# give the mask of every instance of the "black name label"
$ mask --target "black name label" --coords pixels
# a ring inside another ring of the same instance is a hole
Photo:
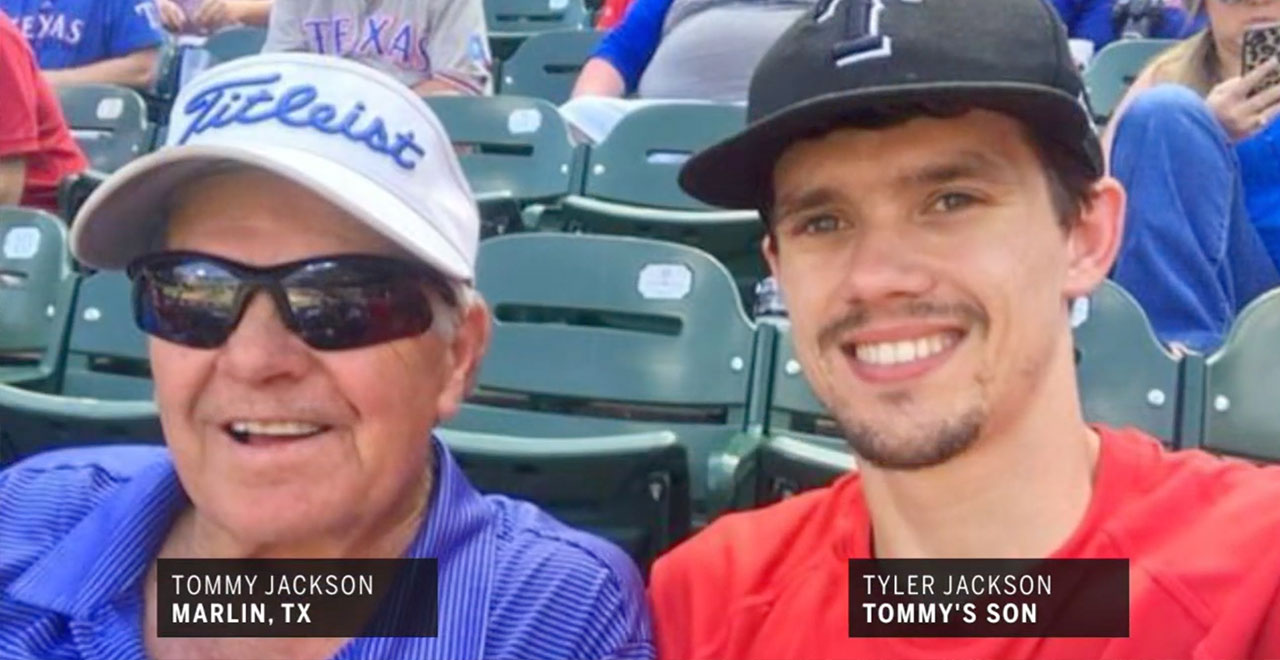
[[[158,559],[157,626],[159,637],[435,637],[438,629],[438,565],[436,559],[366,559],[352,560],[318,559],[242,560]]]
[[[1129,610],[1128,559],[1030,560],[983,559],[931,559],[923,560],[849,560],[849,637],[1082,637],[1111,638],[1128,636]]]

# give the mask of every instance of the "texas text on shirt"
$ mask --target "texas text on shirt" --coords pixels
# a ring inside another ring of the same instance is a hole
[[[1022,638],[934,639],[849,639],[848,558],[871,558],[871,526],[857,473],[843,477],[829,488],[808,492],[767,509],[726,516],[658,561],[650,584],[661,659],[902,658],[1112,658],[1129,660],[1167,658],[1280,658],[1280,518],[1272,513],[1280,499],[1280,468],[1257,470],[1243,462],[1216,458],[1199,452],[1165,452],[1154,440],[1138,432],[1098,428],[1102,440],[1093,498],[1083,521],[1051,558],[1130,558],[1130,637],[1117,639]]]
[[[480,0],[390,0],[379,3],[371,13],[365,0],[277,0],[273,7],[264,52],[302,51],[341,56],[357,60],[386,72],[411,87],[428,80],[444,81],[464,94],[482,95],[492,93],[491,61],[485,27],[483,6]]]
[[[41,69],[52,70],[84,66],[106,59],[121,57],[139,50],[156,47],[162,43],[164,36],[155,18],[155,10],[152,0],[20,0],[0,0],[0,8],[10,15],[35,52]]]
[[[0,10],[0,91],[0,160],[21,156],[25,161],[24,186],[21,204],[56,212],[58,187],[63,178],[86,168],[87,162],[68,130],[56,96],[43,79],[28,46],[4,12]]]

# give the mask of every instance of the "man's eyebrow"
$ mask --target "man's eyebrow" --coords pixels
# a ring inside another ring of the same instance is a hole
[[[981,151],[965,150],[903,173],[895,178],[893,185],[898,188],[938,185],[962,179],[975,179],[998,184],[1012,184],[1015,180],[1015,173],[1005,160]]]
[[[828,205],[840,198],[840,194],[825,185],[820,187],[806,187],[797,192],[781,194],[775,206],[775,216],[780,217],[785,217],[807,209]]]

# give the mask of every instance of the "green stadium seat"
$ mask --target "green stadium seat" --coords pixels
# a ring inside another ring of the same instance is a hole
[[[8,462],[51,449],[97,444],[112,444],[145,442],[160,443],[163,438],[155,405],[152,401],[107,401],[96,399],[71,397],[32,391],[0,383],[0,469]]]
[[[510,58],[524,40],[532,35],[544,32],[563,30],[580,30],[588,27],[589,15],[582,0],[484,0],[487,29],[492,57],[499,61],[504,61]]]
[[[179,91],[182,59],[188,46],[179,45],[176,39],[171,35],[166,35],[165,42],[161,45],[157,65],[156,79],[150,88],[141,92],[148,110],[147,119],[153,125],[157,126],[167,124],[173,101]]]
[[[67,228],[61,220],[43,211],[13,207],[0,207],[0,382],[24,384],[29,387],[52,387],[59,368],[76,285],[67,248]]]
[[[833,449],[842,450],[847,446],[840,430],[829,412],[812,391],[795,354],[788,321],[774,324],[777,329],[777,339],[768,406],[767,430],[771,436],[784,436]]]
[[[1113,42],[1098,53],[1086,68],[1084,78],[1094,119],[1101,125],[1107,122],[1131,85],[1149,61],[1161,52],[1178,41],[1168,39],[1127,39]]]
[[[1222,348],[1207,358],[1203,429],[1203,437],[1198,445],[1211,451],[1269,462],[1280,462],[1280,409],[1275,396],[1280,387],[1280,289],[1275,289],[1253,301],[1238,316]]]
[[[646,237],[686,244],[705,250],[720,259],[735,276],[745,297],[766,271],[758,246],[764,230],[755,212],[716,210],[682,192],[676,179],[680,167],[693,153],[739,130],[745,121],[742,106],[694,103],[673,103],[642,107],[627,115],[600,145],[588,150],[583,194],[565,197],[560,214],[567,230]]]
[[[1086,420],[1120,427],[1133,426],[1148,432],[1172,447],[1179,446],[1179,410],[1181,397],[1180,362],[1160,344],[1139,304],[1121,286],[1107,280],[1090,297],[1087,317],[1074,331],[1077,377]]]
[[[601,535],[623,548],[645,571],[661,552],[688,535],[691,526],[687,458],[674,433],[664,431],[604,437],[536,438],[471,433],[446,429],[439,434],[473,484],[483,492],[504,494],[537,503],[566,524]]]
[[[825,487],[839,477],[856,470],[855,457],[850,451],[791,437],[781,435],[771,437],[761,447],[760,461],[761,487],[760,504],[766,504],[810,489]]]
[[[540,99],[503,96],[488,97],[434,96],[425,100],[442,122],[452,142],[460,153],[459,158],[469,183],[479,199],[483,220],[482,235],[486,237],[521,229],[519,210],[529,204],[556,201],[569,192],[574,169],[575,148],[570,144],[566,126],[555,107]]]
[[[502,63],[499,92],[504,95],[524,96],[540,98],[556,105],[562,104],[568,100],[579,73],[602,37],[603,33],[590,30],[559,30],[534,35],[525,40],[510,58]]]
[[[152,130],[147,121],[147,107],[141,95],[132,89],[114,85],[86,84],[59,86],[57,90],[61,107],[73,135],[89,160],[92,170],[110,173],[148,151],[152,142]]]
[[[134,325],[130,309],[130,284],[122,273],[103,272],[83,277],[78,290],[60,385],[48,392],[36,392],[12,386],[0,386],[0,448],[11,460],[48,449],[98,443],[160,442],[162,437],[154,404],[144,335]]]
[[[66,362],[60,393],[66,396],[85,397],[108,400],[150,400],[153,394],[145,335],[137,327],[133,318],[131,304],[131,284],[125,275],[119,272],[100,272],[83,278],[80,285],[68,343]]]
[[[546,438],[585,437],[668,430],[676,434],[689,456],[691,489],[695,512],[705,511],[708,465],[744,427],[756,348],[754,329],[740,306],[729,274],[709,255],[686,246],[634,238],[546,233],[501,236],[481,243],[476,285],[495,313],[493,340],[478,377],[479,390],[447,426],[462,430]]]
[[[209,54],[209,60],[206,66],[210,67],[236,59],[260,53],[266,40],[267,32],[264,28],[252,26],[240,26],[221,30],[210,36],[203,47]]]
[[[107,180],[107,175],[101,171],[87,170],[65,177],[60,183],[58,189],[58,206],[60,215],[65,219],[68,224],[72,223],[79,210],[95,190]]]
[[[761,378],[756,387],[769,394],[753,399],[759,404],[750,411],[747,433],[738,438],[729,452],[737,461],[724,461],[712,490],[716,510],[740,509],[771,503],[808,489],[825,486],[838,477],[856,468],[854,457],[834,420],[813,393],[794,354],[788,320],[759,322],[757,342],[766,346],[767,356],[756,361]]]

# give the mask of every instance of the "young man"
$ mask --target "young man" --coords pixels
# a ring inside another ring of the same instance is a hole
[[[5,90],[0,95],[0,205],[23,205],[57,212],[57,187],[65,177],[87,168],[87,161],[69,132],[56,97],[41,75],[30,48],[9,17],[0,10],[0,90]]]
[[[55,2],[51,0],[0,0],[0,8],[12,17],[36,54],[41,68],[53,85],[96,83],[116,84],[138,88],[148,88],[155,79],[157,57],[163,36],[152,0],[75,0]]]
[[[492,92],[491,63],[482,0],[399,0],[387,2],[370,2],[366,0],[276,0],[272,8],[268,37],[263,52],[302,51],[350,58],[378,69],[396,78],[420,95],[445,94],[485,95]]]
[[[661,656],[674,659],[949,658],[1280,658],[1280,513],[1280,474],[1197,452],[1165,453],[1150,436],[1085,424],[1078,399],[1068,308],[1102,282],[1114,259],[1122,229],[1123,190],[1105,172],[1063,30],[1043,0],[826,0],[782,36],[753,76],[747,130],[691,159],[681,177],[686,190],[712,204],[760,208],[770,227],[764,253],[787,299],[796,354],[815,392],[838,420],[859,460],[860,472],[763,510],[726,516],[655,564],[651,585]],[[850,638],[849,558],[1129,558],[1129,638]]]

